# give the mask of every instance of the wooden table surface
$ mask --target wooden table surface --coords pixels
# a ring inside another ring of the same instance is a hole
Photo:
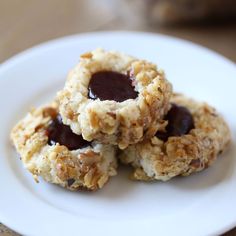
[[[110,1],[100,0],[71,0],[67,1],[61,0],[0,0],[0,64],[15,54],[35,45],[48,40],[67,35],[91,31],[112,30],[132,30],[156,32],[186,39],[202,45],[218,52],[230,59],[236,62],[236,22],[221,23],[213,24],[190,25],[171,27],[148,25],[136,17],[126,16],[120,12],[114,12],[114,8],[106,4],[104,4]],[[0,235],[10,236],[14,235],[18,235],[6,227],[0,224]],[[224,235],[228,236],[236,235],[236,228]]]

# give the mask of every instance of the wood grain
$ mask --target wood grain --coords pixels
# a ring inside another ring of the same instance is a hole
[[[112,11],[112,6],[105,4],[110,1],[84,0],[71,0],[67,1],[61,0],[0,0],[0,63],[6,60],[17,53],[28,48],[45,41],[66,35],[79,33],[88,31],[105,30],[134,30],[156,32],[178,37],[193,41],[216,51],[222,54],[226,57],[236,62],[236,22],[232,22],[225,24],[189,25],[174,27],[169,27],[153,26],[145,24],[141,19],[126,17],[118,12]],[[14,236],[18,235],[0,223],[0,235],[9,236]],[[225,234],[225,236],[236,236],[236,229]]]

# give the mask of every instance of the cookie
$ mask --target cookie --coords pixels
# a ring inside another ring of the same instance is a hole
[[[70,190],[86,189],[91,190],[95,190],[103,187],[110,177],[116,175],[117,162],[115,157],[116,153],[116,148],[113,146],[100,144],[96,142],[89,142],[84,140],[81,135],[77,135],[72,132],[69,126],[64,125],[61,120],[60,115],[58,115],[58,104],[54,102],[49,105],[34,109],[25,116],[13,129],[11,133],[11,138],[16,149],[19,153],[24,166],[31,172],[36,180],[37,182],[38,176],[40,176],[47,181],[61,186]]]
[[[172,86],[165,78],[164,72],[158,69],[154,64],[141,60],[116,52],[97,49],[97,50],[81,55],[79,64],[70,72],[63,90],[58,93],[59,109],[64,123],[70,126],[74,133],[83,135],[84,139],[89,141],[94,140],[104,143],[117,145],[122,149],[143,139],[153,136],[163,122],[162,118],[169,108],[169,102],[172,92]]]
[[[229,128],[221,116],[217,113],[215,109],[205,103],[199,103],[180,94],[174,94],[171,100],[171,108],[165,117],[166,123],[162,131],[158,131],[154,137],[149,140],[144,141],[135,145],[132,145],[120,153],[120,158],[123,163],[132,165],[134,169],[132,176],[132,179],[149,181],[150,180],[160,180],[165,181],[179,175],[186,176],[190,175],[191,173],[200,171],[208,167],[213,164],[219,154],[223,152],[230,142],[231,138]]]

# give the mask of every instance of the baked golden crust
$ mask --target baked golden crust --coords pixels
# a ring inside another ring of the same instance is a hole
[[[65,146],[58,144],[52,146],[48,145],[47,127],[50,121],[56,117],[58,113],[58,104],[54,102],[49,105],[34,109],[14,127],[11,133],[11,140],[19,153],[24,166],[32,173],[37,181],[37,176],[43,177],[46,181],[57,184],[70,190],[84,189],[95,190],[103,187],[110,177],[116,175],[117,162],[115,157],[116,147],[109,145],[104,145],[92,142],[91,146],[84,148],[71,151]]]
[[[137,59],[120,53],[111,51],[107,52],[100,49],[81,55],[79,64],[72,70],[68,76],[64,89],[58,93],[59,109],[64,123],[70,126],[73,131],[78,134],[82,134],[86,140],[97,140],[103,143],[116,144],[122,149],[126,147],[130,144],[136,143],[140,141],[144,138],[152,137],[155,133],[163,124],[162,118],[169,108],[169,102],[172,92],[172,86],[165,78],[164,72],[160,70],[153,64],[146,61]],[[138,93],[137,99],[129,99],[122,102],[111,101],[109,100],[102,101],[98,99],[92,100],[88,98],[88,85],[91,77],[94,73],[107,70],[127,74],[128,71],[132,73],[134,77],[133,82],[135,89]]]
[[[199,103],[180,94],[176,94],[171,97],[171,102],[188,108],[192,115],[193,116],[195,128],[191,130],[188,134],[178,137],[171,137],[165,142],[159,139],[155,136],[149,140],[144,141],[135,145],[131,145],[121,153],[120,158],[123,163],[130,164],[134,167],[134,171],[131,177],[137,180],[143,180],[147,181],[156,179],[165,181],[179,175],[186,176],[194,172],[198,172],[208,167],[213,164],[219,154],[224,151],[230,142],[231,137],[229,128],[221,116],[217,114],[216,110],[205,103]]]

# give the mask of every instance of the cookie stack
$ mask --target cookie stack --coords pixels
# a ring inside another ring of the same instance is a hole
[[[47,181],[72,190],[84,189],[95,190],[103,187],[110,177],[117,174],[118,161],[133,167],[132,178],[138,180],[166,180],[179,175],[185,176],[208,167],[214,162],[218,154],[225,150],[230,141],[230,131],[222,117],[211,107],[204,103],[199,103],[183,96],[172,92],[172,86],[165,77],[164,72],[158,68],[155,64],[116,52],[99,49],[81,55],[79,63],[68,75],[64,88],[58,92],[56,99],[52,103],[32,110],[12,129],[11,138],[26,168],[33,174],[37,182],[40,175]]]

